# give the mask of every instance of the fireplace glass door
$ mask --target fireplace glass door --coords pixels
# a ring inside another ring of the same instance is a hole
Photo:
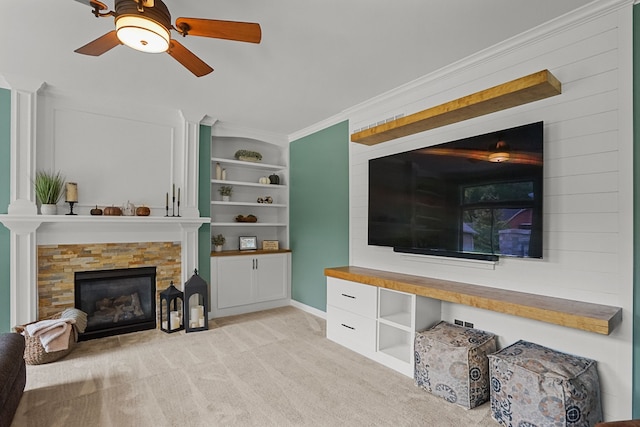
[[[86,331],[79,338],[83,340],[156,328],[156,267],[143,267],[136,268],[75,272],[75,307],[87,313],[88,319]]]

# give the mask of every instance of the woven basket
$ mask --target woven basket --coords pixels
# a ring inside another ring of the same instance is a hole
[[[76,342],[76,338],[75,325],[71,325],[73,329],[69,335],[69,345],[67,349],[54,352],[47,353],[41,343],[40,339],[29,335],[26,329],[27,324],[14,327],[15,332],[24,335],[25,341],[25,345],[24,358],[27,365],[37,365],[49,363],[56,361],[64,357],[71,352]],[[61,313],[58,313],[44,320],[60,318]]]

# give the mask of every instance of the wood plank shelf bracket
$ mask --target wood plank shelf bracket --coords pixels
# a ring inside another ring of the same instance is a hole
[[[499,111],[561,94],[561,83],[549,70],[544,70],[471,94],[443,104],[366,129],[351,134],[351,141],[366,145],[373,145],[417,133]]]
[[[384,271],[352,266],[325,268],[325,276],[418,295],[443,301],[475,307],[586,331],[608,335],[622,322],[622,308],[618,307],[545,296],[445,280]]]

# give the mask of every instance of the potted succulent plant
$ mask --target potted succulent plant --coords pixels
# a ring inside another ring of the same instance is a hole
[[[57,204],[62,196],[64,183],[65,179],[60,172],[38,171],[35,178],[34,187],[37,199],[41,202],[41,214],[48,215],[53,215],[57,214]]]
[[[211,240],[214,246],[214,251],[216,252],[220,252],[222,251],[222,247],[226,240],[224,236],[221,234],[217,234],[219,235],[212,236]]]
[[[218,190],[222,197],[222,200],[225,201],[229,201],[230,197],[231,196],[233,187],[229,186],[221,186]]]

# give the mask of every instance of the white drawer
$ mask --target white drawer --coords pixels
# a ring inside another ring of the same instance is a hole
[[[369,357],[375,352],[376,346],[376,323],[375,319],[368,318],[328,305],[326,321],[327,338],[350,349]]]
[[[329,277],[327,279],[327,304],[354,313],[371,318],[376,318],[377,300],[377,287]]]

